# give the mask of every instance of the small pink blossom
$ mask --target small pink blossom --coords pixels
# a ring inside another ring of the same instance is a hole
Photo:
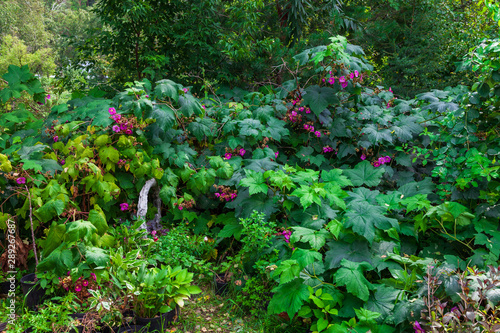
[[[354,75],[355,77],[354,73],[350,73],[349,76],[351,79],[354,79]]]
[[[90,274],[91,276],[94,280],[95,282],[97,280],[96,275],[93,273]]]
[[[53,139],[54,142],[57,142],[59,138],[58,136],[54,136]]]
[[[341,83],[345,83],[346,81],[345,76],[341,76],[339,79],[340,84]]]
[[[390,163],[391,161],[391,157],[389,156],[385,156],[384,159],[385,163]]]
[[[121,115],[120,114],[116,114],[112,116],[112,119],[116,122],[120,120],[121,119]]]
[[[153,238],[154,242],[158,241],[158,237],[154,236],[156,237]]]
[[[181,206],[178,207],[180,211],[181,210],[184,208]]]
[[[357,77],[359,76],[359,73],[356,69],[354,72],[354,76]]]
[[[113,127],[112,125],[112,130],[117,133],[120,132],[120,126],[116,125],[114,125]]]
[[[47,100],[49,100],[51,97],[51,95],[49,94],[44,98]]]
[[[379,161],[375,161],[373,164],[374,167],[380,167],[380,165],[381,165]]]
[[[321,132],[319,131],[315,131],[314,133],[318,138],[321,137]]]
[[[125,134],[130,135],[133,133],[131,129],[127,129],[125,132]]]
[[[365,160],[366,159],[366,155],[362,154],[360,157],[361,160]]]
[[[120,206],[121,211],[127,211],[129,208],[129,204],[127,203],[121,203]]]
[[[329,82],[330,85],[333,85],[335,82],[335,78],[333,77],[331,77],[328,82]]]
[[[241,148],[239,152],[240,155],[243,156],[244,156],[244,155],[246,152],[246,150],[242,148]]]
[[[348,83],[346,82],[342,83],[341,82],[341,87],[344,88],[346,88],[348,85]]]
[[[231,159],[232,155],[231,153],[227,153],[223,156],[225,156],[225,159]]]
[[[186,93],[188,92],[188,88],[183,88],[183,92]]]
[[[275,152],[275,157],[276,159],[279,155],[279,152],[277,152],[279,151]]]
[[[310,108],[306,108],[305,112],[306,114],[310,114],[311,112]]]
[[[16,179],[17,184],[22,185],[20,184],[25,184],[26,182],[26,178],[24,177],[20,177]]]
[[[84,287],[88,286],[88,281],[87,280],[83,280],[82,284],[84,285],[82,286],[86,286]]]
[[[149,98],[149,95],[145,95],[146,98]]]
[[[110,107],[108,111],[108,113],[112,116],[116,114],[116,109],[112,107]]]
[[[217,198],[219,198],[221,194],[217,192],[214,194]]]
[[[77,292],[81,291],[82,289],[80,285],[76,285],[75,290]]]
[[[154,236],[155,236],[157,232],[158,231],[154,230],[150,232],[152,233],[151,234]]]
[[[120,125],[120,130],[126,130],[128,126],[128,124],[127,123],[123,123],[121,124]]]

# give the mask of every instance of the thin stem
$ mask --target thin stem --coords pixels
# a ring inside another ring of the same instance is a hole
[[[35,259],[36,264],[35,271],[35,273],[38,266],[38,262],[36,246],[35,239],[34,231],[34,227],[32,217],[32,206],[31,195],[29,190],[27,186],[25,186],[26,189],[28,193],[29,205],[29,213],[31,229],[32,239],[33,244],[33,248]]]

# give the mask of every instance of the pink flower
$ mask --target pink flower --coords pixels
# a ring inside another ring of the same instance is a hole
[[[310,114],[311,112],[310,108],[306,108],[305,112],[306,114]]]
[[[26,182],[26,178],[24,177],[20,177],[16,179],[17,184],[22,185],[20,184],[25,184]]]
[[[57,142],[59,138],[58,136],[54,136],[53,138],[54,142]]]
[[[180,211],[181,210],[184,208],[181,206],[178,207]]]
[[[425,333],[425,332],[420,325],[418,321],[415,321],[413,328],[414,328],[415,332],[416,333]]]
[[[111,106],[108,110],[108,112],[111,116],[116,114],[116,109],[112,107]]]
[[[154,242],[158,241],[158,237],[154,236],[156,237],[153,238]]]
[[[314,126],[310,125],[312,126],[309,126],[309,130],[310,132],[314,132]]]
[[[80,285],[76,285],[75,290],[77,292],[81,291],[82,289]]]
[[[120,132],[120,126],[116,125],[114,125],[113,127],[112,125],[112,130],[117,133]]]
[[[127,211],[129,208],[129,204],[127,203],[121,203],[120,206],[121,211]]]
[[[149,98],[149,95],[145,95],[146,98]]]
[[[205,105],[202,105],[202,108],[205,109],[206,109]]]
[[[341,84],[342,88],[346,88],[348,85],[348,83],[346,82],[342,83]]]
[[[154,230],[150,232],[152,233],[151,234],[154,236],[155,236],[157,232],[158,231]]]
[[[275,157],[276,159],[279,155],[279,152],[275,152]]]
[[[378,160],[378,162],[380,165],[385,164],[385,157],[379,157]]]
[[[374,167],[380,167],[381,163],[380,165],[379,161],[375,161],[373,164]]]
[[[304,124],[303,127],[304,129],[309,130],[309,125],[308,124]]]
[[[356,69],[354,72],[354,76],[357,77],[359,76],[359,73]]]
[[[365,160],[366,158],[366,157],[363,153],[360,157],[361,160]]]
[[[121,115],[120,114],[116,114],[112,116],[112,119],[116,122],[120,120],[121,119]]]
[[[389,156],[385,156],[384,159],[385,163],[390,163],[391,161],[391,157]]]
[[[130,135],[132,134],[132,130],[131,129],[127,129],[125,132],[125,134]]]
[[[354,79],[354,73],[350,73],[349,75],[351,79]]]
[[[231,153],[227,153],[223,156],[225,156],[225,159],[231,159],[232,155]]]
[[[314,133],[318,138],[321,137],[321,132],[319,131],[315,131]]]
[[[84,285],[82,286],[86,286],[84,287],[88,286],[88,281],[87,280],[83,280],[82,284]]]
[[[244,155],[246,152],[246,150],[242,148],[243,149],[240,149],[239,153],[241,156],[245,156]]]
[[[121,124],[120,125],[120,130],[126,130],[128,126],[128,124],[127,123],[123,123]]]
[[[217,192],[214,194],[217,198],[219,198],[221,194]]]
[[[51,96],[49,93],[45,98],[45,100],[49,100],[51,97]]]
[[[65,160],[64,159],[60,161],[61,165],[64,165],[65,164]]]
[[[341,76],[339,79],[340,84],[341,83],[345,83],[346,81],[345,76]]]
[[[335,82],[335,78],[333,77],[331,77],[328,81],[330,85],[333,85]]]
[[[234,200],[237,196],[237,194],[235,193],[231,193],[230,197],[232,197],[230,198]]]
[[[393,93],[392,88],[391,90],[391,86],[388,91],[392,93]]]
[[[96,275],[93,273],[90,274],[91,276],[94,280],[94,281],[98,280],[96,278]]]
[[[183,92],[186,93],[188,92],[188,88],[183,88]]]

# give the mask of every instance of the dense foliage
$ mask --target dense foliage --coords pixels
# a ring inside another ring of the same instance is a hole
[[[2,78],[0,96],[0,228],[7,230],[8,221],[15,221],[18,231],[15,239],[29,250],[15,254],[18,268],[36,271],[42,287],[52,296],[63,297],[62,303],[91,311],[110,327],[123,321],[124,309],[131,309],[148,318],[183,305],[189,295],[201,292],[192,282],[228,283],[240,309],[256,315],[279,316],[304,329],[316,332],[386,332],[470,330],[481,325],[486,333],[497,328],[498,295],[499,221],[498,111],[500,94],[499,38],[485,39],[467,53],[459,68],[475,83],[425,91],[408,100],[396,97],[393,89],[375,85],[376,75],[389,67],[374,67],[361,47],[340,36],[330,38],[328,44],[306,48],[284,60],[280,70],[288,73],[272,84],[256,83],[257,71],[245,64],[268,67],[259,62],[275,51],[292,52],[312,24],[271,13],[265,1],[203,2],[204,7],[182,1],[156,2],[99,1],[93,11],[106,23],[93,43],[79,49],[84,57],[96,50],[107,56],[116,82],[136,77],[113,94],[98,87],[75,86],[70,101],[62,102],[45,89],[26,64],[11,64]],[[214,94],[210,80],[251,82],[259,88],[251,91],[220,86]],[[286,27],[285,36],[269,36],[260,29],[264,17]],[[228,27],[237,20],[249,38],[231,39]],[[293,7],[304,2],[292,1],[274,9],[313,13]],[[145,185],[152,185],[146,213],[141,206]],[[451,58],[442,60],[444,80],[449,80]],[[409,4],[390,2],[406,18]],[[207,85],[201,98],[189,82]],[[342,28],[356,28],[345,11]],[[496,20],[500,17],[499,8],[486,2]],[[25,322],[48,323],[30,313]],[[437,8],[423,1],[421,14]],[[435,82],[415,73],[414,82]],[[311,2],[310,6],[334,5],[338,3]],[[216,67],[213,74],[192,72]],[[403,90],[400,95],[412,95],[420,91]],[[157,23],[171,20],[169,30]],[[235,73],[234,68],[248,69],[248,74]],[[213,20],[224,11],[226,20]],[[0,261],[6,271],[5,251]],[[240,17],[256,13],[251,21]],[[245,54],[246,47],[257,53]],[[18,38],[5,36],[3,42]]]

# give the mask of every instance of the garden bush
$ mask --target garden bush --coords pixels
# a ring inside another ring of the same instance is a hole
[[[220,89],[217,95],[194,96],[189,88],[167,79],[153,83],[146,79],[130,83],[111,100],[97,89],[66,103],[54,105],[27,67],[10,66],[0,96],[3,108],[0,115],[1,227],[5,228],[7,219],[14,219],[24,236],[34,240],[40,251],[34,255],[42,285],[54,293],[68,270],[72,279],[96,277],[115,296],[128,300],[128,283],[146,274],[145,267],[172,263],[171,254],[181,250],[180,262],[202,275],[230,271],[234,290],[261,294],[269,316],[279,315],[301,322],[314,332],[404,332],[412,328],[427,305],[422,297],[428,291],[417,284],[428,275],[428,266],[452,268],[444,279],[444,294],[450,297],[459,292],[458,271],[474,266],[481,268],[498,263],[497,168],[497,81],[497,41],[486,42],[472,52],[469,64],[482,74],[474,87],[459,87],[422,93],[412,100],[397,99],[390,88],[364,86],[373,68],[366,60],[362,49],[337,36],[327,45],[305,50],[293,57],[296,76],[279,87],[250,92],[239,89]],[[136,204],[144,184],[154,178],[163,207],[158,211],[151,199],[145,220],[138,218]],[[158,213],[163,217],[161,229],[149,224],[146,234],[138,230]],[[263,280],[261,288],[255,287],[256,276]]]

